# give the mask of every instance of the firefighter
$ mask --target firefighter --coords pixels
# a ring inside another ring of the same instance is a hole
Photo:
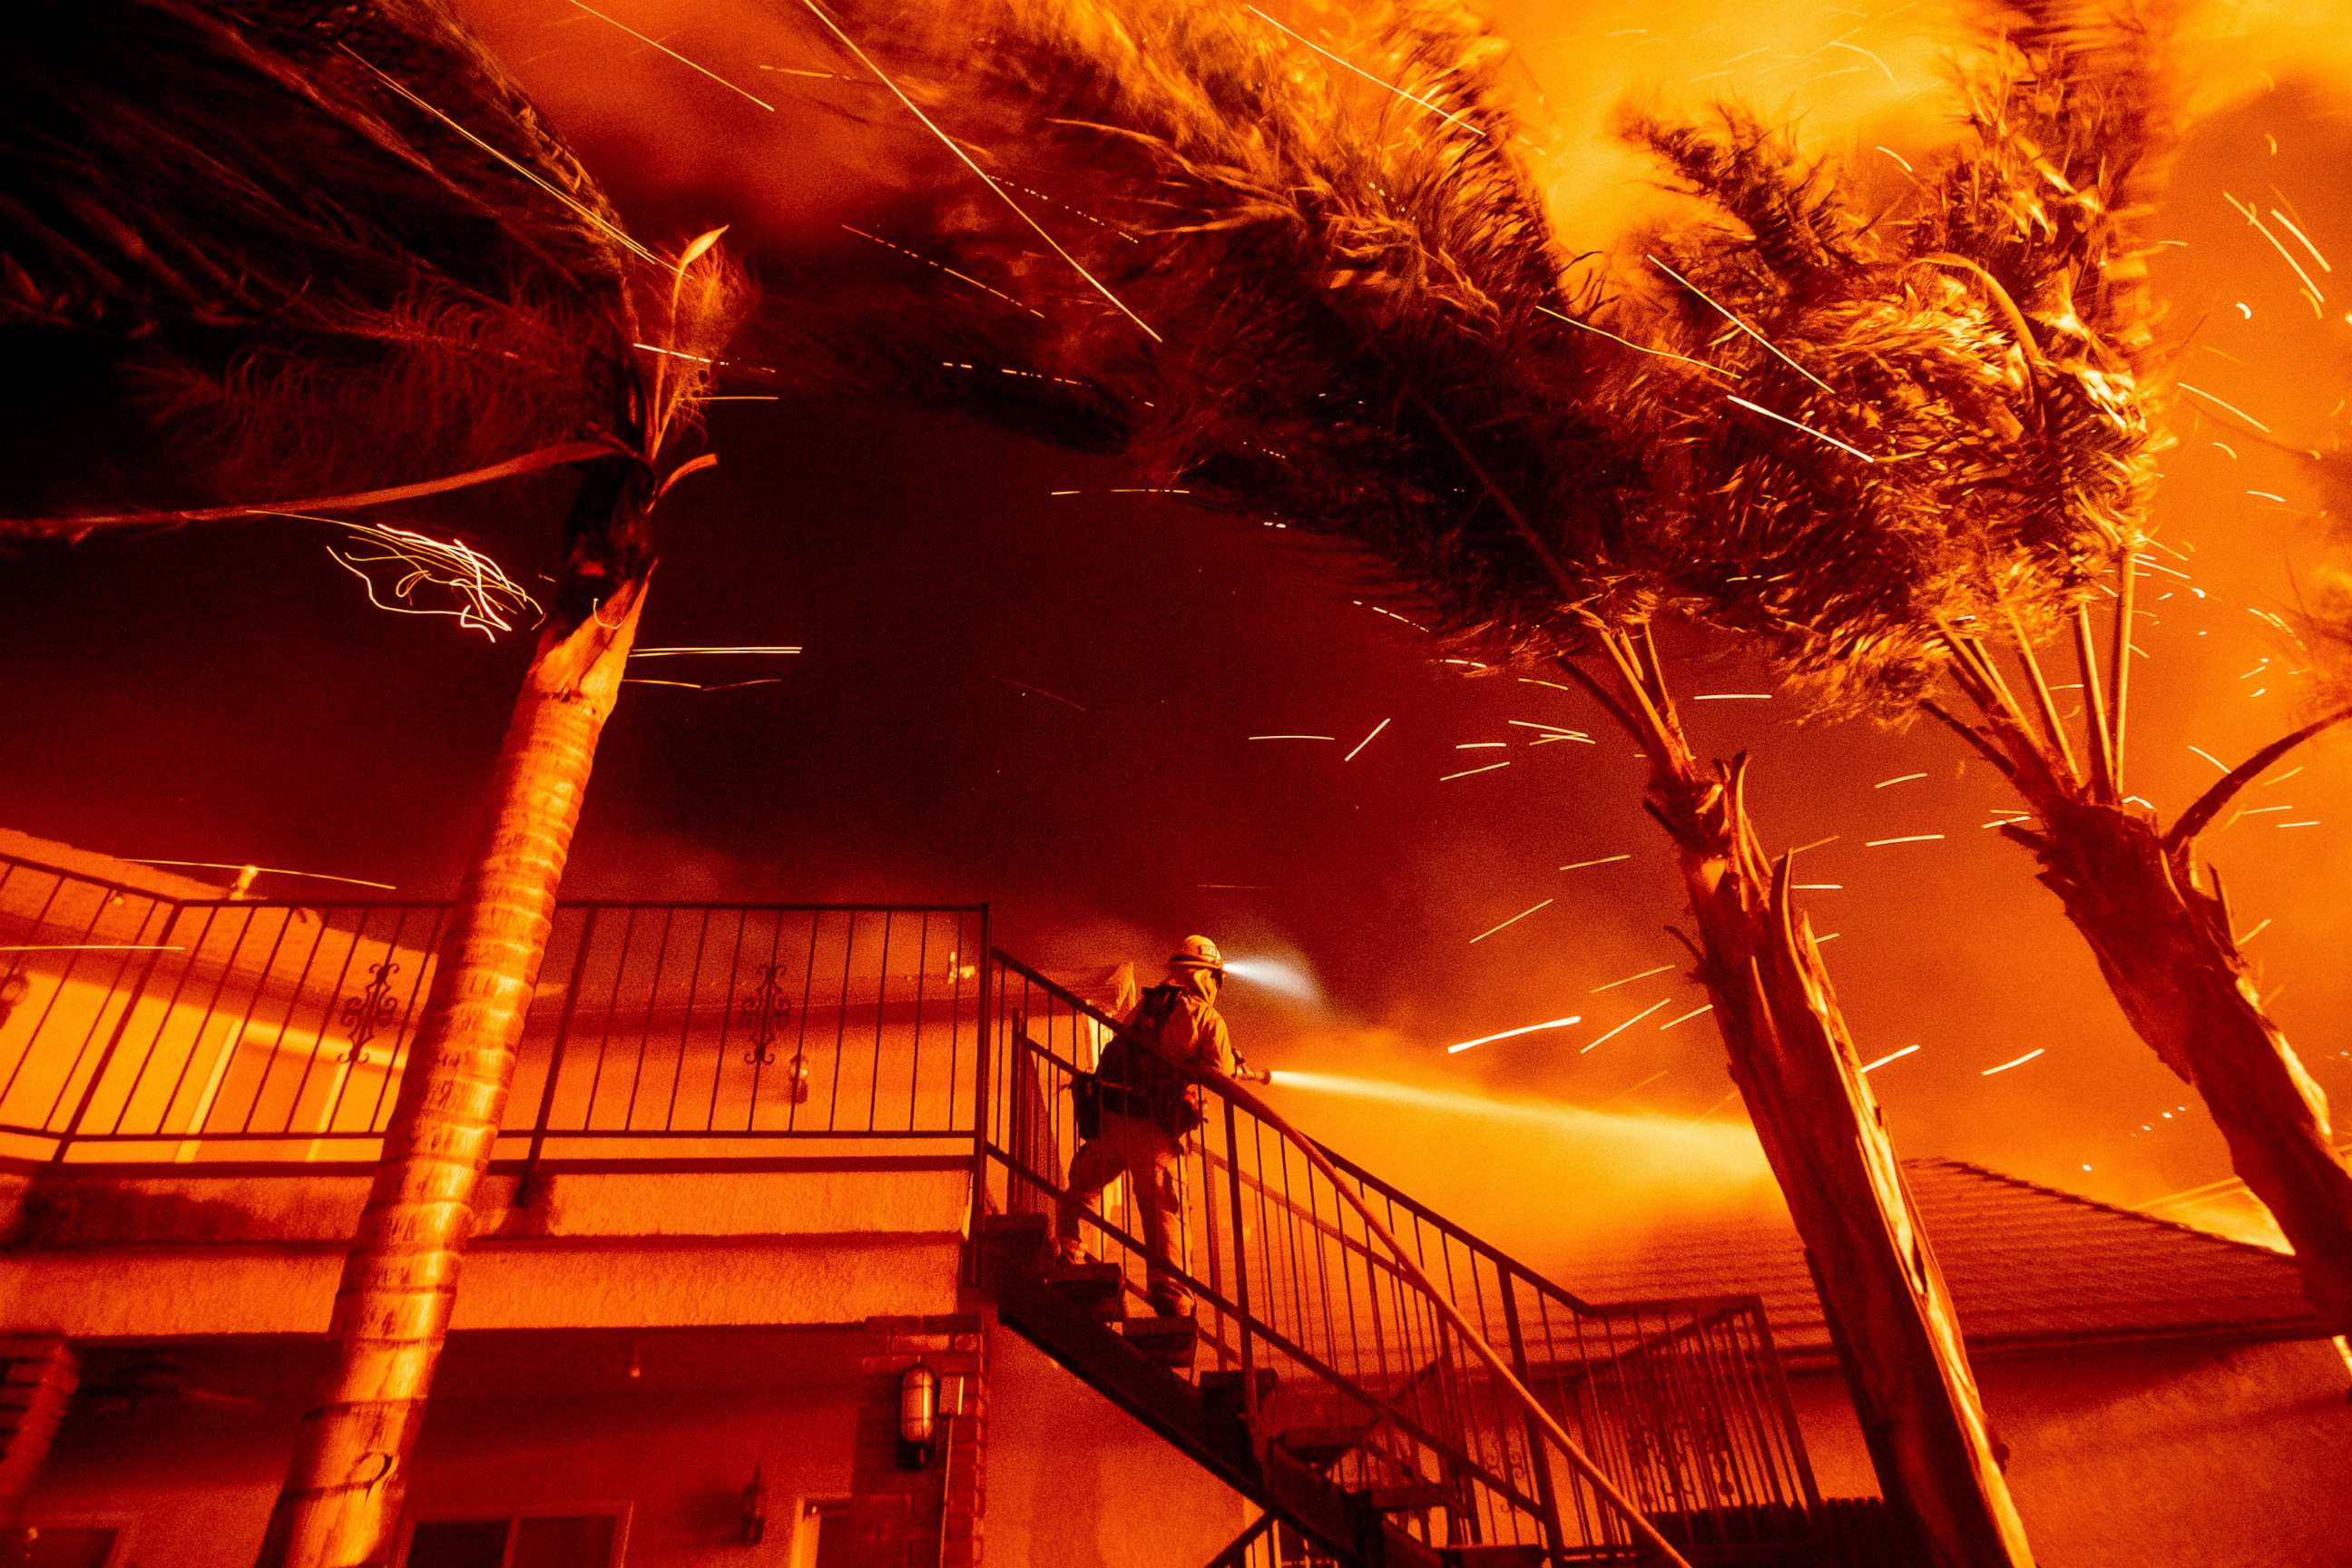
[[[1092,1116],[1081,1106],[1084,1142],[1071,1159],[1066,1191],[1059,1205],[1057,1232],[1060,1255],[1071,1264],[1086,1261],[1079,1234],[1086,1208],[1113,1180],[1125,1173],[1149,1258],[1147,1296],[1154,1310],[1167,1316],[1189,1316],[1193,1307],[1190,1292],[1161,1263],[1190,1272],[1179,1171],[1185,1139],[1203,1120],[1202,1088],[1176,1063],[1231,1077],[1236,1066],[1228,1028],[1215,1005],[1223,974],[1223,958],[1213,941],[1197,935],[1186,938],[1168,961],[1168,981],[1145,992],[1103,1051],[1091,1084]]]

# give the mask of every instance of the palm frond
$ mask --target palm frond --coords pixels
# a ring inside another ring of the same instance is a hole
[[[1756,634],[1828,710],[1906,712],[1939,676],[1948,627],[2053,624],[2144,531],[2162,435],[2151,417],[2145,372],[2154,337],[2133,219],[2159,149],[2150,38],[2093,30],[2085,8],[2050,1],[1986,47],[1967,78],[1968,133],[1925,182],[1923,201],[1866,236],[1843,220],[1832,194],[1835,171],[1811,167],[1736,110],[1720,127],[1634,127],[1720,214],[1652,237],[1656,255],[1689,281],[1650,288],[1683,349],[1738,378],[1727,395],[1680,377],[1654,377],[1654,400],[1679,478],[1670,529],[1684,598],[1713,623]]]
[[[635,394],[636,290],[657,260],[625,234],[608,202],[499,68],[433,0],[264,0],[226,10],[185,0],[41,1],[0,74],[0,205],[10,220],[0,247],[0,331],[16,340],[70,338],[89,354],[112,358],[170,420],[214,493],[351,490],[387,479],[463,469],[520,448],[621,434]]]
[[[1045,325],[1007,321],[1033,363],[1116,403],[1138,462],[1199,503],[1341,541],[1436,627],[1492,658],[1573,637],[1580,611],[1639,595],[1636,446],[1604,411],[1625,353],[1567,321],[1595,308],[1554,240],[1539,193],[1517,156],[1499,44],[1459,6],[1417,3],[1379,10],[1335,47],[1390,89],[1356,79],[1247,11],[1152,0],[1004,0],[971,9],[977,48],[921,21],[888,37],[887,58],[922,86],[952,132],[987,150],[993,166],[1097,220],[1066,240],[1089,271],[1165,340],[1156,346],[1079,289],[1066,265],[955,203],[929,240],[1048,313]],[[855,18],[877,30],[888,22],[878,5]]]

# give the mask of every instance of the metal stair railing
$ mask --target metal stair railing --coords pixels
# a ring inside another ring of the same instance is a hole
[[[1399,1521],[1430,1544],[1537,1546],[1552,1560],[1660,1547],[1640,1512],[1657,1512],[1675,1541],[1702,1544],[1802,1531],[1813,1485],[1758,1302],[1728,1297],[1605,1309],[1583,1302],[1297,1132],[1248,1090],[1218,1079],[1203,1085],[1209,1120],[1187,1148],[1185,1222],[1192,1254],[1180,1273],[1200,1300],[1198,1317],[1212,1369],[1235,1373],[1261,1444],[1286,1427],[1362,1426],[1368,1441],[1334,1472],[1349,1487],[1443,1498]],[[1053,1213],[1075,1140],[1068,1087],[1115,1027],[1107,1011],[998,952],[983,1135],[987,1205],[997,1212]],[[1095,1253],[1119,1262],[1139,1289],[1147,1262],[1125,1208],[1115,1199],[1082,1222]],[[1260,1409],[1257,1372],[1280,1374]]]
[[[1264,1513],[1208,1561],[1203,1568],[1287,1568],[1283,1560],[1277,1515]]]

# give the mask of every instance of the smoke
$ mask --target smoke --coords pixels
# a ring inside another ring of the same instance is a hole
[[[1268,1100],[1312,1136],[1360,1162],[1441,1213],[1463,1216],[1483,1237],[1541,1268],[1560,1268],[1601,1246],[1615,1253],[1727,1215],[1765,1219],[1780,1209],[1759,1145],[1735,1104],[1705,1115],[1577,1103],[1521,1092],[1486,1092],[1431,1064],[1430,1050],[1386,1029],[1326,1030],[1285,1040],[1266,1054],[1276,1064]]]

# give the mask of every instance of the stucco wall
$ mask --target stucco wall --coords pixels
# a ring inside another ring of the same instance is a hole
[[[644,1342],[639,1379],[626,1377],[627,1339],[605,1336],[538,1336],[522,1345],[459,1342],[423,1434],[409,1500],[415,1517],[629,1510],[626,1560],[632,1568],[724,1564],[729,1568],[793,1568],[799,1500],[848,1493],[856,1356],[849,1335],[669,1336]],[[28,1520],[131,1517],[131,1562],[142,1568],[250,1568],[299,1418],[298,1350],[287,1346],[274,1369],[248,1361],[192,1358],[184,1369],[194,1396],[152,1394],[131,1401],[83,1392],[26,1505]],[[761,1546],[740,1545],[741,1496],[756,1465],[762,1471],[770,1523]]]
[[[988,1568],[1191,1568],[1206,1562],[1256,1516],[1254,1507],[1021,1339],[1000,1326],[993,1330],[990,1348],[990,1421],[986,1527]]]
[[[899,1166],[551,1173],[529,1205],[512,1206],[510,1176],[490,1182],[485,1225],[469,1253],[455,1326],[460,1330],[852,1322],[880,1314],[953,1310],[970,1190],[968,1164],[938,1160]],[[25,1185],[0,1280],[0,1330],[103,1339],[319,1331],[327,1324],[347,1237],[355,1224],[367,1178],[349,1173],[178,1175],[68,1169]]]
[[[2352,1568],[2352,1406],[2343,1362],[2325,1341],[2261,1344],[2151,1347],[1980,1359],[1976,1367],[1996,1436],[2009,1447],[2008,1475],[2040,1561],[2051,1568],[2146,1568],[2152,1563],[2196,1564],[2196,1568]],[[1792,1375],[1791,1389],[1823,1492],[1864,1496],[1877,1490],[1857,1426],[1834,1373]]]

